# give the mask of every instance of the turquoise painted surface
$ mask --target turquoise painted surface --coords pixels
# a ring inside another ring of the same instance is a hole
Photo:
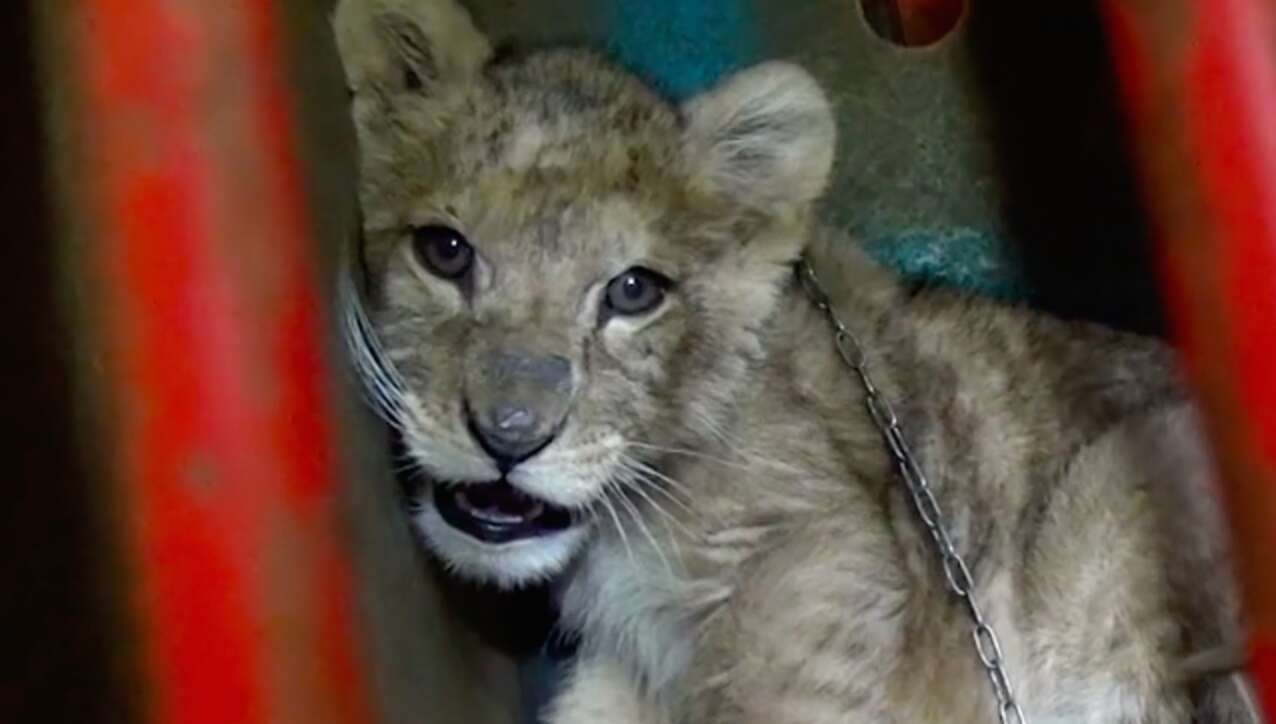
[[[763,32],[753,8],[753,0],[616,0],[607,10],[599,13],[604,43],[617,58],[675,100],[683,100],[714,85],[724,76],[764,59]],[[1005,241],[975,229],[928,230],[900,229],[896,232],[864,241],[869,254],[912,280],[943,285],[1009,300],[1026,299],[1031,294]]]
[[[754,21],[750,2],[739,0],[615,0],[609,12],[603,13],[606,42],[610,51],[629,68],[642,75],[675,100],[682,100],[710,87],[721,78],[760,59],[759,29]]]
[[[1029,300],[1031,292],[1011,247],[1002,240],[979,230],[967,229],[953,229],[940,232],[910,230],[868,241],[864,244],[868,253],[884,265],[895,269],[910,279],[964,290],[978,294],[1008,301]]]

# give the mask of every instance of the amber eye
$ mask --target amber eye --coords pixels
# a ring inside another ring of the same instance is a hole
[[[667,278],[653,271],[640,267],[633,267],[610,281],[605,292],[605,308],[614,314],[627,315],[636,315],[648,312],[656,308],[664,298],[670,282]]]
[[[444,279],[455,280],[465,276],[473,266],[474,250],[461,233],[449,227],[440,225],[428,225],[413,229],[413,244],[415,253],[419,261],[433,274]]]

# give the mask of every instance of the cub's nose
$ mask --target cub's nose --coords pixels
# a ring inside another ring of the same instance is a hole
[[[493,404],[476,414],[471,412],[469,424],[471,433],[482,448],[496,463],[501,472],[505,473],[521,462],[531,457],[549,444],[553,437],[552,431],[548,433],[542,432],[541,417],[529,406],[512,402],[502,401]]]
[[[531,353],[517,347],[492,350],[478,356],[473,365],[468,369],[464,402],[470,433],[503,473],[537,453],[549,443],[565,418],[572,398],[572,365],[566,357]]]

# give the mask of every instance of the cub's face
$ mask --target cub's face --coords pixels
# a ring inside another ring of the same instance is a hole
[[[597,525],[617,525],[662,483],[661,454],[702,444],[729,422],[733,403],[762,357],[764,320],[772,313],[804,237],[809,206],[823,188],[831,160],[833,124],[826,101],[809,77],[792,66],[771,63],[746,72],[680,109],[669,105],[630,76],[589,53],[559,50],[498,62],[461,8],[442,0],[341,0],[334,23],[350,86],[362,160],[363,252],[371,283],[366,334],[355,336],[353,350],[422,479],[416,522],[427,544],[453,569],[470,577],[512,587],[560,572]]]

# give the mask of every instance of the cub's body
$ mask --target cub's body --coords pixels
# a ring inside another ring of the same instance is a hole
[[[975,598],[1000,635],[1011,680],[1033,722],[1187,722],[1221,682],[1181,686],[1189,655],[1229,644],[1237,617],[1221,527],[1196,421],[1175,380],[1173,359],[1161,344],[1086,325],[1073,325],[944,293],[908,294],[886,282],[867,295],[840,294],[835,305],[869,351],[873,378],[892,401],[976,581]],[[687,506],[654,497],[667,514],[644,514],[652,536],[605,529],[565,589],[567,619],[585,632],[586,650],[619,680],[648,682],[672,699],[672,706],[650,708],[647,721],[732,722],[984,722],[992,716],[990,685],[972,647],[971,619],[949,591],[937,556],[865,405],[864,390],[836,352],[826,319],[796,291],[772,331],[769,356],[737,424],[694,453],[675,455],[661,473],[676,481]],[[574,705],[586,707],[591,687],[580,686]],[[565,721],[615,721],[586,714]],[[595,683],[592,692],[616,693]]]
[[[833,118],[822,93],[805,73],[784,63],[759,66],[676,109],[594,54],[566,49],[498,60],[461,9],[443,0],[341,0],[335,19],[361,143],[369,306],[352,339],[356,359],[425,479],[414,518],[426,545],[459,574],[508,586],[552,578],[560,585],[564,624],[581,632],[582,654],[571,684],[549,714],[552,722],[682,723],[983,722],[995,717],[994,695],[974,650],[971,620],[949,591],[937,556],[866,405],[864,387],[839,355],[827,320],[796,283],[791,264],[805,254],[828,285],[834,308],[865,347],[874,380],[891,402],[942,507],[948,531],[974,575],[974,599],[999,635],[1016,696],[1034,722],[1230,722],[1241,710],[1228,680],[1192,676],[1193,656],[1232,643],[1240,626],[1224,539],[1199,430],[1167,349],[1151,341],[942,292],[908,290],[820,228],[811,215],[833,159]],[[503,434],[523,424],[517,447]]]

